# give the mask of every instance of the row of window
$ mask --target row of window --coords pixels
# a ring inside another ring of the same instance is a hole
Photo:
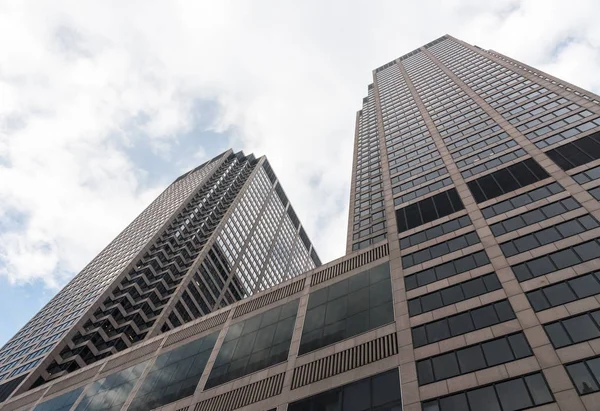
[[[411,152],[407,154],[400,156],[393,156],[393,153],[390,154],[388,163],[391,168],[396,165],[402,164],[408,160],[421,156],[423,154],[435,149],[436,146],[433,142],[432,144],[422,147],[417,150]]]
[[[465,208],[455,188],[453,188],[451,189],[422,200],[400,209],[396,210],[396,217],[398,228],[398,232],[403,232],[454,213]]]
[[[489,206],[481,210],[483,215],[487,219],[505,213],[523,206],[543,199],[564,191],[564,189],[559,183],[554,182],[541,187],[537,188]]]
[[[517,143],[511,139],[506,142],[493,147],[482,151],[472,156],[466,158],[462,160],[456,162],[457,167],[462,168],[467,166],[471,164],[487,158],[493,155],[498,154],[510,148],[517,146]],[[461,150],[461,152],[467,150]],[[453,154],[460,153],[457,152]],[[468,147],[470,148],[474,146]]]
[[[576,104],[572,104],[560,108],[539,118],[534,119],[518,126],[517,128],[521,133],[531,128],[576,110],[580,108],[580,106]],[[546,107],[550,108],[558,106],[560,101],[562,105],[568,100],[562,98],[557,101],[552,102],[543,107],[539,107],[533,110],[529,113],[525,113],[508,121],[512,124],[516,124],[544,111],[545,111]],[[557,122],[553,123],[554,129],[560,128],[579,120],[584,117],[587,117],[592,114],[589,110],[585,110],[581,112],[563,119]]]
[[[481,329],[516,318],[513,310],[508,300],[504,300],[490,304],[435,321],[418,326],[411,329],[414,348],[423,346],[460,335],[473,331]]]
[[[545,205],[541,207],[490,225],[490,228],[494,236],[499,236],[545,220],[578,208],[581,206],[573,197],[567,197],[567,198]]]
[[[499,280],[495,273],[490,273],[461,283],[408,300],[409,316],[414,316],[453,304],[491,292],[502,288]]]
[[[288,411],[398,411],[402,409],[402,405],[399,376],[397,368],[393,370],[378,374],[371,377],[336,388],[327,391],[289,404]]]
[[[571,247],[547,254],[542,256],[510,267],[520,283],[524,281],[556,271],[600,257],[600,239],[596,239]]]
[[[422,166],[414,168],[408,172],[398,175],[394,176],[391,180],[392,184],[395,184],[399,182],[404,181],[413,176],[417,175],[434,168],[440,166],[444,164],[442,159],[439,158],[436,160],[428,163]]]
[[[542,149],[559,142],[570,138],[575,136],[579,134],[600,126],[600,119],[596,119],[594,120],[585,122],[579,125],[565,130],[561,132],[535,142],[536,147]],[[526,134],[528,138],[533,139],[538,136],[534,132]],[[548,126],[551,128],[553,125]]]
[[[393,187],[392,189],[393,195],[398,193],[414,187],[422,184],[428,181],[430,181],[447,174],[448,173],[447,169],[444,167],[434,171],[426,174],[414,179]]]
[[[465,129],[448,137],[446,137],[442,140],[447,144],[453,142],[459,138],[471,135],[471,134],[476,132],[481,129],[486,127],[495,125],[496,123],[491,119],[485,121],[472,126]],[[479,133],[475,134],[479,136]]]
[[[510,257],[533,249],[548,244],[567,238],[598,227],[598,223],[591,215],[587,214],[582,216],[569,220],[511,240],[500,244],[500,248],[506,257]]]
[[[532,355],[532,351],[523,333],[519,332],[511,335],[501,337],[425,359],[416,362],[419,386],[465,374],[486,368],[528,357]]]
[[[466,179],[475,175],[509,162],[525,155],[527,153],[522,149],[518,149],[514,151],[501,156],[478,165],[467,170],[461,172],[462,177]]]
[[[479,203],[489,200],[549,177],[549,175],[536,161],[530,158],[502,169],[493,172],[489,174],[467,183],[468,186],[474,197],[476,202]]]
[[[419,244],[460,229],[471,225],[471,221],[468,214],[454,219],[408,236],[400,239],[400,248],[405,249]]]
[[[391,161],[390,164],[390,174],[392,175],[402,171],[413,167],[424,162],[437,157],[440,155],[438,151],[434,151],[415,159],[401,164],[395,167],[391,167]],[[394,163],[398,165],[398,162]]]
[[[444,130],[440,130],[439,132],[441,136],[444,136],[459,130],[464,129],[470,125],[475,124],[490,117],[487,113],[483,113],[472,117],[470,119],[462,123],[448,128]],[[470,126],[468,130],[476,130],[477,128],[472,129]],[[438,129],[442,128],[438,125]],[[456,136],[457,134],[452,135]]]
[[[391,286],[389,272],[389,264],[385,263],[324,288],[314,291],[310,294],[300,343],[299,354],[303,354],[336,342],[378,327],[393,321],[393,308]]]
[[[546,381],[541,372],[495,383],[484,387],[479,387],[433,400],[422,402],[422,411],[480,411],[484,410],[497,411],[517,411],[553,402],[553,397]]]
[[[544,329],[548,336],[552,344],[556,349],[586,341],[600,337],[600,309],[566,318],[550,323],[544,325]]]
[[[584,184],[590,181],[596,180],[596,179],[600,178],[600,166],[597,166],[592,168],[573,175],[572,178],[577,182],[580,184]]]
[[[497,111],[502,112],[503,110],[502,116],[507,119],[524,111],[528,110],[541,104],[555,97],[557,97],[557,93],[549,93],[533,101],[527,101],[528,99],[522,100],[527,102],[520,106],[510,109],[519,103],[514,102],[508,103],[501,107],[497,108]],[[561,97],[561,105],[569,101]],[[531,114],[533,115],[540,114],[542,111]]]
[[[487,137],[494,133],[503,130],[499,125],[495,125],[490,127],[466,138],[456,141],[455,141],[450,144],[446,144],[447,148],[451,151],[470,143],[481,140],[485,137]],[[493,136],[488,138],[494,138]]]
[[[484,250],[452,260],[428,269],[423,270],[411,275],[404,277],[406,289],[411,290],[434,282],[446,278],[451,277],[470,270],[489,264],[489,260]]]
[[[479,243],[480,241],[478,236],[475,231],[459,236],[438,244],[429,247],[404,256],[402,256],[402,267],[407,268],[424,262]]]
[[[525,96],[522,96],[516,99],[496,107],[496,110],[501,113],[512,108],[513,107],[526,101],[534,99],[538,96],[548,92],[548,89],[543,87]],[[535,100],[535,102],[529,102],[535,104],[540,104],[548,99],[556,97],[558,94],[551,92],[540,98]],[[503,114],[504,117],[509,117],[513,114],[505,115]],[[532,106],[525,107],[524,105],[524,109],[530,108]]]
[[[463,156],[480,149],[494,144],[503,140],[507,138],[508,134],[506,132],[503,132],[479,141],[462,149],[452,152],[451,154],[453,159]]]
[[[600,357],[596,357],[569,364],[565,366],[566,370],[580,395],[583,395],[600,391]]]
[[[423,196],[430,193],[453,184],[452,179],[448,177],[413,191],[398,197],[394,198],[394,205],[397,206]]]
[[[600,201],[600,187],[596,187],[589,190],[588,191],[596,200]]]
[[[572,115],[568,117],[547,125],[531,132],[525,134],[528,139],[532,140],[538,137],[540,137],[548,133],[559,129],[581,120],[590,116],[594,114],[587,110]],[[579,131],[591,128],[591,125],[585,126],[580,129],[581,125],[574,128]],[[541,122],[534,120],[530,123],[540,124]],[[590,123],[594,122],[587,122]]]
[[[600,158],[600,132],[597,132],[590,135],[571,142],[546,152],[547,155],[560,167],[566,171]]]
[[[532,307],[536,312],[571,302],[576,300],[585,298],[596,294],[600,294],[600,272],[592,272],[538,289],[525,293]]]

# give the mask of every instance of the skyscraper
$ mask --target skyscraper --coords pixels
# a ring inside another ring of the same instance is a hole
[[[266,158],[256,158],[230,150],[178,178],[11,339],[0,351],[0,378],[7,387],[15,386],[28,375],[34,375],[38,384],[73,371],[127,348],[145,339],[167,331],[295,276],[320,264],[318,256]]]
[[[324,409],[374,411],[598,410],[600,399],[600,109],[599,96],[495,52],[474,46],[449,36],[445,36],[373,70],[373,81],[357,115],[347,240],[347,255],[177,328],[157,335],[114,356],[35,388],[23,383],[0,410],[7,411],[33,407],[35,411],[62,409],[91,410],[105,409],[223,411],[315,411]]]

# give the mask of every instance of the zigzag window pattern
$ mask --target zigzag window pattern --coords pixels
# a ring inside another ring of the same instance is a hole
[[[254,168],[256,163],[253,157],[231,155],[219,168],[150,248],[143,257],[129,272],[84,325],[82,331],[76,333],[71,341],[46,370],[50,376],[66,371],[71,372],[79,368],[81,363],[88,364],[125,349],[144,338],[152,327],[166,305],[214,230]],[[209,277],[218,283],[217,296],[223,285],[223,280],[227,276],[222,270],[217,276],[214,272]],[[221,260],[213,248],[209,256],[215,261]],[[182,322],[173,320],[173,326],[178,326]],[[169,319],[177,318],[173,312]],[[94,351],[89,347],[90,343],[94,346]]]
[[[102,251],[66,286],[11,339],[3,348],[3,352],[9,352],[15,349],[17,345],[32,336],[47,338],[57,331],[56,327],[68,317],[71,321],[64,327],[68,327],[79,319],[81,315],[122,271],[142,249],[173,213],[219,163],[218,157],[210,163],[206,163],[189,172],[175,181]],[[30,345],[23,355],[34,349],[36,345]]]

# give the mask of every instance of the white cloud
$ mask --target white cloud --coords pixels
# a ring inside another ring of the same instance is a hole
[[[221,109],[210,129],[231,132],[234,148],[267,155],[324,261],[340,256],[344,250],[355,113],[371,79],[371,70],[446,33],[513,56],[587,87],[598,89],[600,30],[594,20],[600,11],[597,1],[499,1],[491,5],[479,1],[381,2],[341,1],[325,2],[237,1],[199,2],[114,1],[94,2],[58,0],[42,1],[8,1],[0,4],[0,216],[9,223],[9,216],[25,216],[24,224],[15,223],[0,233],[0,274],[15,282],[40,280],[52,287],[63,282],[94,256],[168,183],[165,179],[144,184],[143,173],[122,147],[136,148],[142,138],[159,154],[168,156],[179,135],[195,128],[194,100],[216,100]],[[189,147],[189,160],[201,162],[210,155],[203,147]]]

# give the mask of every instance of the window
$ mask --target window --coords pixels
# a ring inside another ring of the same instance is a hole
[[[514,319],[516,317],[507,299],[501,301],[477,308],[439,320],[431,322],[412,328],[413,344],[415,348],[439,341],[496,324]]]
[[[566,171],[600,158],[600,132],[595,133],[566,144],[546,152],[547,155],[560,167]]]
[[[408,202],[414,199],[418,198],[452,184],[452,178],[446,178],[435,182],[429,185],[425,186],[396,198],[394,198],[394,205],[398,206],[403,203]]]
[[[484,265],[489,264],[489,260],[484,250],[471,254],[467,255],[430,268],[425,270],[420,271],[414,274],[404,277],[406,289],[409,290],[417,288],[434,282],[446,278],[465,272]]]
[[[596,187],[594,188],[587,191],[595,198],[595,199],[600,201],[600,187]]]
[[[71,391],[49,400],[43,402],[37,405],[32,411],[68,411],[76,401],[83,390],[83,386],[79,388]]]
[[[510,267],[519,281],[520,282],[543,275],[587,261],[600,257],[600,243],[598,238],[569,248],[557,251]]]
[[[536,290],[528,292],[526,295],[535,311],[540,311],[600,293],[600,272],[593,272],[577,277]]]
[[[120,410],[127,399],[136,382],[144,370],[148,362],[144,362],[108,376],[92,383],[90,387],[87,389],[83,398],[74,411],[92,411],[115,410]]]
[[[409,315],[413,316],[465,300],[496,290],[503,288],[495,273],[491,273],[486,275],[470,280],[412,299],[408,301]]]
[[[417,202],[401,209],[396,210],[396,216],[399,232],[403,232],[426,223],[430,222],[464,209],[464,206],[456,190],[453,188]]]
[[[592,121],[588,121],[554,135],[548,137],[535,142],[536,147],[542,149],[561,141],[565,140],[592,129],[600,125],[600,119],[596,119]],[[534,139],[541,135],[540,132],[544,133],[549,132],[553,125],[525,134],[530,139]],[[560,120],[558,123],[560,126]]]
[[[402,267],[407,268],[424,262],[479,243],[480,241],[475,231],[459,236],[452,239],[404,256],[402,258]]]
[[[402,405],[401,398],[399,378],[397,368],[338,388],[333,389],[299,401],[289,404],[288,411],[320,411],[324,410],[339,411],[380,411],[389,410],[391,411],[400,410]]]
[[[490,225],[490,228],[495,236],[499,236],[522,228],[570,211],[578,208],[581,206],[572,196],[564,199],[545,205],[537,209],[529,211],[494,224]]]
[[[546,381],[541,372],[537,372],[529,375],[502,381],[483,387],[479,387],[422,403],[422,411],[479,411],[483,410],[496,411],[507,410],[516,411],[553,402],[553,397]]]
[[[584,184],[590,181],[596,180],[596,179],[600,178],[600,166],[595,167],[573,175],[572,178],[577,182],[580,184]]]
[[[218,332],[216,332],[162,354],[158,356],[137,392],[129,408],[132,411],[142,411],[156,408],[193,394],[199,381],[218,336]]]
[[[461,172],[462,177],[466,179],[475,175],[494,168],[498,166],[509,162],[525,155],[527,153],[522,149],[518,149],[514,151],[503,155],[493,159],[479,164],[471,168]]]
[[[294,300],[285,304],[240,322],[231,325],[220,349],[205,388],[210,388],[287,360],[289,347],[295,323],[299,300]]]
[[[590,215],[588,214],[543,229],[511,240],[500,244],[500,248],[506,257],[510,257],[520,253],[576,235],[599,226],[598,222]],[[564,251],[563,257],[568,254],[567,260],[576,257],[571,257],[572,251]],[[563,264],[566,262],[562,261],[558,264]]]
[[[551,196],[565,190],[557,183],[551,183],[547,185],[516,196],[482,209],[482,212],[485,218],[488,219],[498,215]]]
[[[400,240],[400,247],[403,249],[408,248],[440,236],[441,235],[446,234],[471,225],[471,219],[466,215],[449,221],[419,232],[401,239]]]
[[[579,394],[583,395],[595,392],[600,391],[600,357],[596,357],[569,364],[565,366],[566,370],[574,384]]]
[[[502,169],[501,169],[479,178],[468,182],[467,184],[474,197],[476,202],[480,203],[494,198],[549,177],[548,173],[534,160],[530,158]]]
[[[524,358],[532,355],[531,349],[523,333],[518,333],[498,338],[481,343],[445,353],[440,355],[421,360],[416,363],[419,385],[423,385],[493,366]]]
[[[581,342],[600,337],[600,326],[597,324],[600,319],[600,310],[589,312],[550,323],[544,325],[544,328],[555,348],[559,348],[575,344]]]
[[[393,321],[393,307],[389,269],[389,264],[385,263],[324,288],[311,292],[308,303],[299,351],[300,355],[381,326]]]

